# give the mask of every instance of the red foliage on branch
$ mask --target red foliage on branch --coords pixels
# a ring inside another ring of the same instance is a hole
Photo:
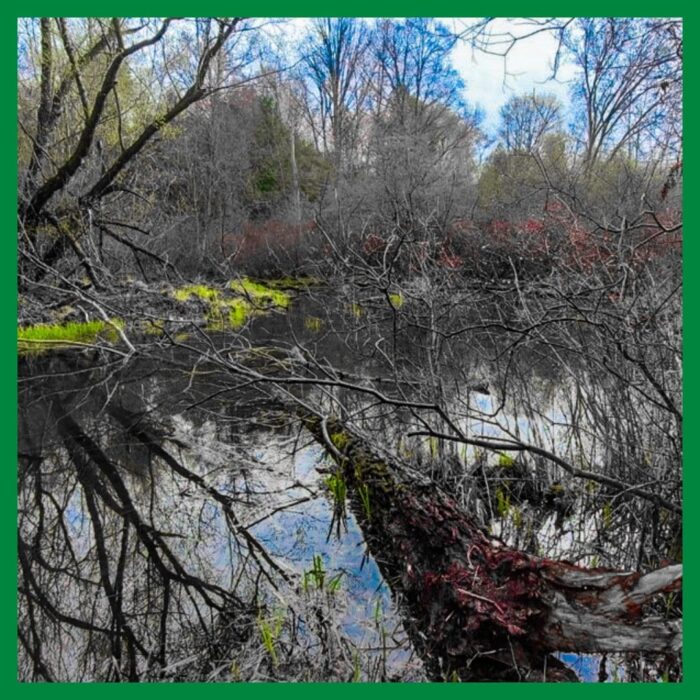
[[[367,255],[374,255],[372,254],[383,252],[386,247],[386,241],[380,236],[371,232],[364,240],[362,244],[362,251]]]

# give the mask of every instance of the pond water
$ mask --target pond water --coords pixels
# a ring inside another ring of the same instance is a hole
[[[328,455],[294,424],[279,425],[273,415],[274,396],[264,396],[246,382],[231,382],[225,371],[187,349],[163,346],[124,364],[93,353],[60,351],[19,360],[19,506],[20,534],[29,551],[38,553],[26,570],[39,563],[35,599],[41,586],[66,618],[81,618],[85,605],[94,605],[96,620],[108,617],[95,583],[104,565],[93,552],[101,536],[114,566],[122,571],[122,605],[136,621],[141,614],[145,639],[166,641],[176,660],[197,636],[189,619],[202,614],[203,600],[220,593],[196,589],[196,601],[182,591],[177,596],[177,620],[161,620],[162,594],[156,591],[150,555],[126,536],[121,513],[109,507],[109,494],[124,499],[107,474],[112,464],[146,527],[160,533],[183,569],[225,590],[257,593],[261,578],[283,573],[287,580],[285,592],[271,588],[264,594],[270,619],[291,606],[308,615],[309,600],[361,654],[355,679],[422,679],[421,666],[402,627],[401,616],[350,512],[342,520],[323,480],[330,465]],[[356,328],[332,327],[323,298],[299,299],[287,312],[257,318],[242,333],[213,337],[216,353],[246,352],[283,339],[303,355],[306,348],[348,374],[372,376],[385,372],[388,349],[376,347],[383,330],[357,328],[360,314],[344,300],[341,305]],[[570,437],[571,389],[542,357],[530,364],[529,387],[538,400],[537,413],[510,411],[493,392],[490,396],[477,391],[448,399],[480,411],[481,419],[464,419],[471,435],[516,435],[561,448]],[[54,650],[68,678],[93,680],[82,653],[65,649],[60,638]],[[547,534],[550,554],[583,540],[596,538],[590,526],[571,517],[569,538]],[[464,354],[459,376],[481,384],[492,381],[487,364],[474,355]],[[586,680],[598,680],[598,658],[567,654],[561,657]],[[106,471],[91,485],[77,446],[104,455]],[[512,509],[491,521],[492,530],[507,539],[517,539]],[[424,467],[434,448],[426,439],[402,440],[403,451],[416,457],[423,448]],[[294,395],[318,405],[328,400],[329,391],[301,388]],[[471,449],[452,454],[466,467],[480,456]],[[305,619],[295,632],[310,645],[312,621]],[[181,472],[170,470],[155,445],[183,467]],[[86,487],[106,502],[97,507],[85,500]],[[213,350],[194,336],[183,343],[207,352]],[[597,444],[577,445],[595,460]],[[76,649],[91,644],[89,637],[76,634]],[[281,655],[285,633],[281,633],[271,654]],[[149,435],[150,445],[134,432],[134,425]],[[534,531],[553,528],[549,521],[534,524]],[[102,534],[94,530],[96,512],[101,520]],[[250,623],[265,631],[266,620]],[[221,505],[227,498],[235,517]],[[387,442],[402,438],[386,433]],[[381,656],[381,671],[372,663]],[[61,423],[67,414],[74,423]]]

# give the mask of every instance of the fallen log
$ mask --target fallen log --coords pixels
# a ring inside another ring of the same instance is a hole
[[[682,643],[682,621],[644,614],[643,608],[655,595],[681,590],[682,565],[672,565],[647,574],[598,568],[587,569],[567,562],[538,557],[510,548],[478,527],[451,497],[421,475],[381,459],[364,440],[335,419],[307,413],[301,419],[314,438],[328,449],[345,481],[351,507],[369,548],[403,613],[406,628],[431,680],[496,681],[576,681],[578,676],[555,656],[556,652],[600,653],[611,652],[649,652],[678,654]]]

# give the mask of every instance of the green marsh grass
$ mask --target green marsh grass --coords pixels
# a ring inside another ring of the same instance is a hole
[[[112,319],[109,323],[102,320],[97,320],[85,322],[71,322],[59,324],[38,324],[18,328],[18,351],[23,352],[40,352],[62,346],[68,346],[91,345],[100,339],[110,342],[116,342],[118,335],[115,326],[121,329],[125,326],[122,320]]]

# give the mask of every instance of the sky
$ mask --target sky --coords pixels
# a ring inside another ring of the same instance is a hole
[[[466,96],[469,102],[482,108],[484,112],[483,128],[491,135],[495,135],[499,119],[499,110],[512,95],[526,93],[550,93],[557,96],[566,109],[569,104],[569,82],[574,76],[574,66],[569,63],[561,63],[555,80],[551,79],[553,63],[558,43],[552,33],[544,32],[518,42],[509,53],[506,59],[476,50],[464,42],[458,42],[453,52],[453,63],[467,84]],[[518,20],[495,20],[494,31],[512,31],[519,34],[524,31]],[[444,20],[448,27],[458,29],[471,20]]]
[[[551,79],[553,63],[557,46],[556,38],[550,32],[543,32],[517,42],[506,59],[474,49],[465,41],[458,41],[453,50],[453,65],[459,71],[467,85],[465,97],[469,105],[481,107],[484,117],[481,127],[491,136],[495,138],[498,126],[500,109],[512,95],[533,92],[555,94],[567,109],[569,103],[569,82],[574,77],[574,67],[568,63],[561,63],[555,80]],[[279,31],[290,45],[301,39],[308,24],[308,19],[296,18],[286,21],[276,29],[268,28],[271,32]],[[506,32],[521,35],[532,30],[532,25],[526,25],[522,19],[496,19],[490,26],[491,33],[496,35]],[[453,32],[458,33],[474,22],[474,18],[439,19]]]

